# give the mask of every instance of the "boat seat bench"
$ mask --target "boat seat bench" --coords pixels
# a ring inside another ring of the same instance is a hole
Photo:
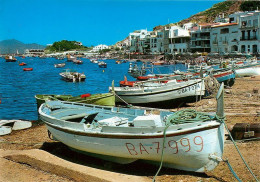
[[[92,121],[98,113],[99,112],[91,111],[87,111],[89,112],[85,112],[77,114],[66,116],[59,118],[62,120],[67,120],[81,118],[87,119],[87,118],[91,117],[93,118]]]

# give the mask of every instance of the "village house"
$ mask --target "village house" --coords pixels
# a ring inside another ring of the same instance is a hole
[[[165,53],[169,54],[173,54],[189,52],[198,52],[217,53],[221,55],[234,54],[255,54],[260,52],[260,11],[256,10],[255,11],[245,12],[237,12],[226,17],[223,14],[215,19],[214,23],[206,23],[202,24],[186,23],[182,27],[178,26],[165,27],[159,30],[150,32],[146,30],[139,30],[129,34],[129,38],[130,52],[135,52],[149,54],[161,54]]]
[[[106,45],[101,44],[96,46],[93,48],[94,53],[95,52],[97,52],[104,49],[108,49],[110,48]]]

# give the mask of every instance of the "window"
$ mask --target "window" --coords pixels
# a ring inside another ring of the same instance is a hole
[[[220,34],[224,34],[229,33],[229,28],[224,28],[220,30]]]
[[[247,22],[246,21],[242,21],[242,26],[246,26]]]

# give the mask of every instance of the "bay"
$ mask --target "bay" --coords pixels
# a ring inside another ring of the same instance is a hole
[[[17,57],[17,62],[7,62],[2,58],[0,58],[0,97],[1,101],[0,106],[0,119],[14,119],[37,120],[38,117],[36,101],[34,97],[37,94],[69,94],[75,96],[88,93],[92,94],[99,93],[106,93],[113,80],[115,81],[115,86],[119,86],[119,81],[123,80],[125,75],[130,80],[136,80],[129,76],[127,72],[129,67],[129,63],[115,64],[116,59],[104,60],[107,64],[107,68],[99,68],[97,64],[91,63],[89,59],[81,58],[84,63],[81,65],[74,64],[65,60],[58,60],[54,58],[48,58],[44,59],[28,57],[24,59]],[[86,74],[86,81],[77,83],[63,81],[59,74],[62,70],[67,68],[74,69],[78,72]],[[180,64],[170,66],[156,67],[154,69],[154,73],[170,73],[175,70],[180,70],[184,71],[186,69],[184,65]],[[66,66],[63,68],[55,68],[53,64],[62,63],[65,62]],[[18,62],[25,62],[27,66],[19,66]],[[23,68],[33,68],[33,71],[23,71]]]

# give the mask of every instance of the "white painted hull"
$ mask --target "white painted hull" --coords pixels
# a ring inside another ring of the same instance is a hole
[[[6,135],[11,133],[12,131],[12,127],[8,126],[1,126],[0,129],[0,136]]]
[[[235,70],[236,76],[237,77],[251,76],[255,76],[260,75],[260,66],[256,66],[258,67],[250,67],[237,69]]]
[[[178,99],[181,100],[185,100],[188,98],[190,98],[198,96],[203,96],[205,93],[205,84],[199,80],[191,80],[191,81],[184,83],[171,84],[164,86],[156,88],[144,87],[134,87],[130,88],[124,87],[117,87],[115,88],[115,92],[120,98],[116,97],[116,102],[122,102],[121,98],[128,103],[133,104],[154,103],[158,103],[168,101],[173,101]]]
[[[31,121],[19,120],[0,120],[0,127],[5,126],[9,126],[13,129],[11,130],[19,130],[26,129],[32,127],[32,123]]]
[[[177,136],[167,137],[165,142],[164,159],[164,166],[188,171],[203,172],[213,170],[218,165],[218,161],[210,159],[210,155],[215,155],[221,158],[223,153],[224,139],[223,125],[218,128],[216,128],[188,134],[184,134]],[[160,163],[162,148],[163,138],[135,139],[107,138],[92,137],[72,134],[58,130],[48,125],[48,129],[57,140],[72,148],[80,151],[108,156],[110,156],[110,160],[120,163],[128,163],[139,159],[143,160],[152,161],[156,163]]]

